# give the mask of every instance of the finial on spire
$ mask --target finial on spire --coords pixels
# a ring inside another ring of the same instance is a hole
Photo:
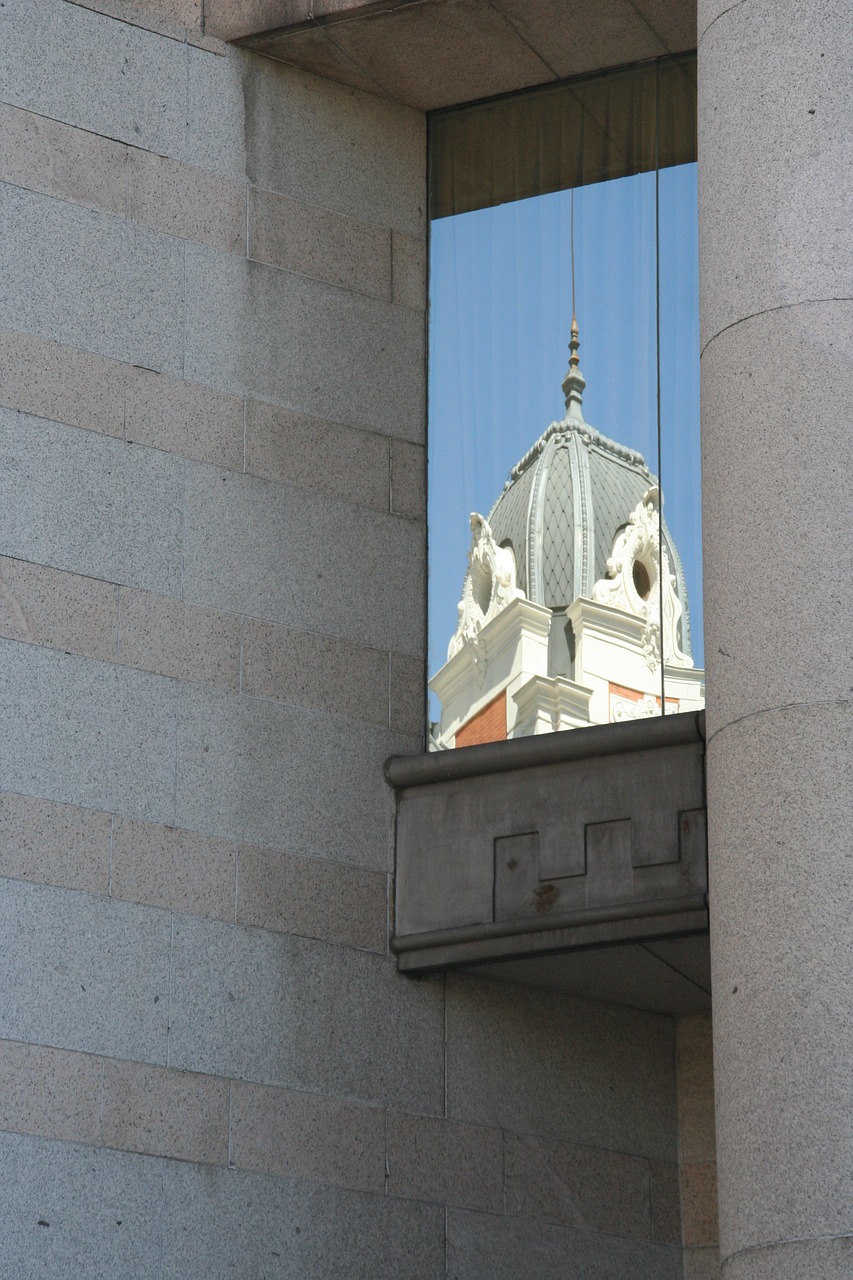
[[[586,385],[586,381],[579,367],[579,330],[576,317],[573,313],[571,327],[569,370],[562,384],[567,412],[567,420],[571,423],[583,423],[582,404],[582,396]]]
[[[569,348],[571,353],[570,360],[570,365],[577,367],[579,364],[578,349],[579,351],[579,330],[576,317],[573,311],[570,333],[571,334]]]

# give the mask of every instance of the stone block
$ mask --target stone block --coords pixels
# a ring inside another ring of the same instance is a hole
[[[848,1280],[853,1268],[853,1241],[849,1235],[833,1239],[814,1239],[796,1240],[760,1246],[737,1256],[723,1258],[726,1280],[780,1280],[811,1280],[812,1276],[824,1280]],[[709,1270],[707,1274],[716,1280],[722,1272]],[[700,1272],[700,1278],[704,1280],[704,1273]]]
[[[103,1141],[105,1146],[207,1164],[227,1165],[229,1144],[229,1085],[227,1081],[208,1076],[170,1070],[137,1062],[108,1060],[104,1064],[103,1101]]]
[[[95,1056],[9,1041],[0,1041],[0,1131],[24,1133],[97,1145],[100,1141],[101,1060]]]
[[[312,15],[312,0],[240,0],[236,4],[231,0],[210,0],[206,7],[205,22],[206,30],[213,32],[222,39],[233,40],[294,23],[308,20]]]
[[[125,211],[127,179],[127,148],[119,142],[0,103],[0,181],[60,199],[90,206],[123,216]]]
[[[385,1177],[385,1117],[382,1109],[356,1106],[320,1095],[236,1082],[232,1087],[231,1122],[231,1164],[237,1168],[345,1186],[364,1191],[383,1192]]]
[[[693,1015],[679,1019],[677,1026],[677,1059],[679,1138],[679,1152],[681,1161],[708,1161],[716,1159],[712,1030],[710,1017],[706,1015]]]
[[[183,596],[188,600],[218,609],[249,614],[301,630],[345,638],[348,642],[387,651],[388,647],[419,654],[423,644],[424,530],[414,523],[293,487],[193,464],[188,471],[184,543]]]
[[[299,275],[190,244],[186,246],[187,275],[186,375],[233,393],[276,402],[300,412],[417,441],[423,439],[424,397],[424,320],[416,313],[362,294],[350,292]]]
[[[347,12],[367,11],[373,0],[313,0],[312,12],[316,18],[332,18]],[[295,0],[296,9],[305,4],[305,0]],[[288,9],[294,5],[294,0],[288,0]]]
[[[248,189],[248,254],[253,260],[311,277],[347,290],[365,293],[389,301],[391,297],[391,233],[387,227],[341,215],[278,193],[255,187]]]
[[[161,156],[131,148],[128,154],[128,216],[135,221],[169,235],[193,240],[227,252],[244,254],[246,250],[246,184]]]
[[[133,1280],[160,1280],[163,1163],[149,1158],[95,1149],[87,1146],[3,1133],[0,1137],[0,1161],[4,1210],[3,1270],[18,1280],[74,1275],[98,1278],[128,1274],[128,1259],[132,1259]]]
[[[758,313],[806,301],[850,297],[850,239],[848,191],[837,175],[849,172],[851,161],[848,70],[853,56],[853,30],[844,0],[813,7],[790,0],[754,0],[730,7],[705,32],[701,43],[698,142],[702,163],[699,167],[701,347],[728,326]]]
[[[556,78],[553,71],[524,39],[495,5],[484,8],[475,0],[461,0],[445,7],[438,23],[428,5],[400,6],[391,22],[378,27],[375,17],[334,24],[334,44],[363,71],[373,77],[390,98],[409,103],[424,111],[459,101],[459,85],[464,83],[464,99],[471,101],[505,92],[508,80],[514,89],[538,85]]]
[[[685,1249],[683,1254],[684,1258],[684,1280],[720,1280],[720,1265],[719,1250],[715,1247],[709,1248]]]
[[[0,997],[0,1032],[6,1038],[108,1055],[165,1062],[168,1012],[170,920],[167,914],[74,892],[4,880],[0,884],[0,917],[4,947],[5,982]]]
[[[390,721],[392,729],[422,737],[425,731],[426,713],[425,709],[426,689],[426,674],[423,660],[392,652],[390,659]]]
[[[181,916],[175,920],[169,1061],[176,1067],[291,1088],[330,1093],[342,1099],[436,1114],[443,1108],[443,1006],[441,982],[411,982],[397,974],[393,962],[366,952]]]
[[[615,1277],[629,1277],[633,1280],[682,1280],[681,1250],[601,1233],[518,1219],[451,1209],[448,1214],[447,1275],[468,1280],[517,1280],[518,1276],[534,1277],[538,1280],[566,1280],[567,1276],[583,1276],[585,1280],[611,1280]]]
[[[7,679],[0,693],[0,713],[4,729],[0,745],[0,788],[97,809],[120,812],[161,822],[172,820],[174,811],[175,688],[172,682],[156,676],[9,641],[0,641],[0,656]]]
[[[732,0],[697,0],[697,23],[698,37],[700,42],[710,26],[720,17],[742,0],[735,0],[735,5],[732,4]]]
[[[184,461],[177,458],[0,409],[0,443],[5,459],[0,544],[7,555],[113,582],[177,595],[180,585]]]
[[[383,874],[324,860],[299,858],[279,852],[244,846],[239,850],[237,921],[242,924],[317,939],[384,954],[387,946],[387,877]]]
[[[853,403],[853,365],[839,354],[853,343],[853,300],[794,307],[754,317],[715,338],[701,358],[703,409],[713,421],[713,449],[706,444],[703,462],[703,503],[707,516],[704,527],[706,616],[717,620],[707,646],[708,690],[707,726],[709,739],[723,724],[766,708],[800,702],[807,696],[815,701],[848,695],[853,657],[853,604],[827,571],[848,536],[850,504],[849,480],[838,460],[847,449],[848,423],[838,405]],[[809,521],[802,502],[779,502],[795,474],[802,494],[820,494],[821,519]],[[780,576],[796,590],[796,604],[779,608]],[[737,470],[731,471],[732,450],[740,448],[747,434],[750,444]],[[724,393],[727,407],[723,414],[717,408]],[[801,536],[802,521],[808,519],[808,536]]]
[[[395,231],[392,238],[393,286],[393,302],[423,312],[426,307],[427,281],[426,254],[426,245],[423,239],[406,235]]]
[[[204,916],[234,920],[236,883],[236,847],[228,842],[163,825],[139,822],[117,816],[113,823],[111,874],[111,893],[118,898]]]
[[[138,367],[128,369],[126,399],[126,437],[129,442],[181,454],[236,471],[243,470],[244,434],[244,411],[242,398],[228,395],[207,387]]]
[[[514,1216],[539,1219],[565,1226],[591,1229],[642,1240],[650,1240],[648,1161],[635,1156],[525,1135],[507,1134],[505,1141],[506,1212]]]
[[[187,52],[187,89],[185,143],[182,152],[176,153],[187,163],[207,171],[219,173],[238,181],[252,180],[247,165],[247,96],[249,111],[256,92],[255,83],[257,75],[264,81],[269,74],[266,68],[250,65],[252,60],[242,49],[231,46],[223,58],[209,57],[199,49],[189,48]]]
[[[683,1234],[685,1246],[705,1246],[718,1245],[719,1231],[717,1207],[717,1169],[713,1162],[682,1164],[680,1170]]]
[[[559,21],[559,4],[552,1],[531,6],[523,0],[501,0],[501,9],[524,41],[543,55],[558,79],[660,56],[679,47],[663,40],[662,35],[642,13],[642,8],[649,9],[649,3],[627,4],[622,0],[581,0],[571,24]],[[667,14],[690,5],[667,4]],[[690,42],[680,47],[688,49],[695,47],[695,27]]]
[[[230,1280],[236,1273],[278,1280],[361,1280],[365,1277],[404,1277],[408,1280],[437,1280],[444,1275],[444,1214],[439,1206],[414,1204],[353,1190],[243,1172],[205,1170],[174,1164],[166,1170],[162,1269],[158,1280],[185,1280],[189,1276],[203,1276],[208,1280]]]
[[[243,630],[242,688],[244,692],[311,707],[331,713],[380,725],[387,725],[389,716],[389,654],[352,644],[345,640],[284,627],[247,617]]]
[[[231,49],[227,58],[213,58],[189,49],[189,105],[186,158],[191,163],[239,177],[247,176],[252,184],[322,208],[422,237],[425,229],[425,120],[421,113],[384,101],[371,92],[361,93],[334,82],[241,50]]]
[[[682,1223],[679,1172],[678,1166],[671,1162],[651,1161],[649,1170],[652,1239],[658,1243],[682,1246]]]
[[[448,974],[447,985],[447,1112],[451,1118],[559,1139],[670,1161],[676,1156],[674,1044],[670,1018],[578,999],[555,992]]]
[[[340,50],[323,23],[304,24],[298,31],[274,33],[256,36],[245,44],[247,48],[301,69],[317,77],[341,83],[369,94],[377,94],[383,98],[389,97],[374,76],[366,72]]]
[[[202,17],[202,0],[71,0],[98,13],[104,14],[174,39],[184,40],[195,34],[200,38]]]
[[[110,874],[110,846],[112,819],[109,814],[62,804],[27,795],[5,794],[0,797],[0,875],[102,894],[109,892]]]
[[[121,587],[119,601],[118,658],[122,663],[168,676],[210,685],[225,690],[238,690],[240,676],[240,620],[238,615],[206,609],[182,600]]]
[[[72,124],[83,129],[162,154],[179,155],[183,148],[186,123],[186,46],[174,40],[168,41],[128,23],[115,21],[63,0],[44,0],[35,6],[26,0],[9,0],[4,9],[4,38],[0,55],[0,77],[6,101],[40,115]]]
[[[426,466],[425,451],[423,447],[404,441],[394,441],[391,445],[391,511],[423,522],[426,518]]]
[[[32,335],[9,330],[0,330],[0,402],[21,412],[118,437],[124,435],[124,410],[126,366],[82,350],[60,345]]]
[[[499,919],[520,918],[531,914],[531,902],[536,902],[536,895],[541,883],[539,870],[540,860],[540,839],[537,830],[523,834],[498,836],[492,838],[494,918]]]
[[[669,967],[666,961],[660,961],[651,956],[646,945],[633,943],[601,947],[589,946],[569,952],[558,951],[536,958],[490,962],[471,971],[481,973],[484,977],[523,982],[528,985],[556,989],[580,998],[673,1015],[709,1009],[709,994]],[[708,938],[693,934],[696,944],[708,951]]]
[[[315,711],[256,698],[221,694],[185,684],[179,692],[177,766],[177,825],[240,841],[387,871],[391,860],[392,797],[382,775],[382,762],[393,751],[412,749],[410,739],[338,717],[322,716]]]
[[[688,4],[672,4],[670,0],[635,0],[633,6],[660,40],[667,52],[687,52],[695,49],[697,42],[697,25],[696,4],[692,2]],[[602,58],[597,66],[609,65]]]
[[[246,408],[246,471],[254,475],[295,485],[384,511],[389,508],[389,443],[386,437],[328,422],[276,406],[249,401]]]
[[[181,368],[183,335],[183,243],[105,213],[59,201],[4,184],[0,188],[0,215],[5,229],[0,248],[0,270],[5,284],[0,300],[0,324],[61,343],[83,347],[101,355],[165,371],[178,372]]]
[[[683,976],[709,996],[711,987],[710,941],[699,936],[688,938],[662,939],[644,944],[644,949]],[[682,856],[685,848],[693,840],[685,840],[687,824],[691,825],[693,834],[701,833],[706,839],[706,816],[693,811],[681,811],[680,819]],[[707,1014],[711,1004],[709,999],[704,1010],[696,1009],[691,1011]]]
[[[72,652],[105,661],[115,659],[118,612],[118,588],[113,584],[21,560],[0,556],[0,634],[7,638]]]
[[[389,1112],[387,1122],[388,1195],[420,1200],[432,1200],[499,1213],[503,1211],[503,1135],[500,1130],[455,1123],[447,1120]]]
[[[715,1063],[720,1227],[725,1254],[752,1248],[766,1241],[841,1234],[853,1231],[849,1188],[853,1171],[853,1150],[840,1118],[849,1112],[853,1026],[850,1019],[850,814],[853,809],[853,706],[840,702],[791,707],[752,716],[717,733],[708,743],[708,792],[716,797],[710,830],[710,893],[715,923],[713,958]]]

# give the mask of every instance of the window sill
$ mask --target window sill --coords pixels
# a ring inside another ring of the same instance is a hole
[[[392,946],[402,971],[417,972],[469,965],[493,976],[663,1012],[683,1013],[710,1007],[704,772],[704,714],[699,712],[527,738],[418,757],[389,759],[385,772],[396,793],[396,927]]]

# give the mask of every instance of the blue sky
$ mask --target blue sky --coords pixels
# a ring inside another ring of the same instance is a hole
[[[433,221],[430,258],[429,484],[429,674],[444,663],[466,567],[470,511],[487,513],[502,489],[509,470],[552,421],[564,415],[561,383],[567,369],[571,316],[571,192],[565,191]],[[660,171],[661,459],[657,449],[655,173],[646,173],[574,190],[575,291],[580,337],[580,365],[587,382],[583,407],[586,420],[607,435],[642,452],[651,470],[661,477],[667,521],[682,557],[689,592],[694,660],[702,666],[701,525],[699,486],[699,383],[696,165],[690,164]]]

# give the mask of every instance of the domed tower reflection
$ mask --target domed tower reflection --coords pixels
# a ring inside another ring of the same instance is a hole
[[[504,488],[488,515],[471,514],[472,539],[455,632],[448,647],[448,660],[429,682],[441,703],[441,721],[431,729],[431,747],[440,749],[661,714],[665,695],[666,713],[698,709],[704,705],[704,672],[695,668],[691,654],[688,597],[681,561],[662,514],[662,494],[642,455],[606,437],[585,421],[581,407],[585,382],[579,367],[578,325],[572,318],[569,370],[563,382],[566,416],[550,425],[512,470]]]

